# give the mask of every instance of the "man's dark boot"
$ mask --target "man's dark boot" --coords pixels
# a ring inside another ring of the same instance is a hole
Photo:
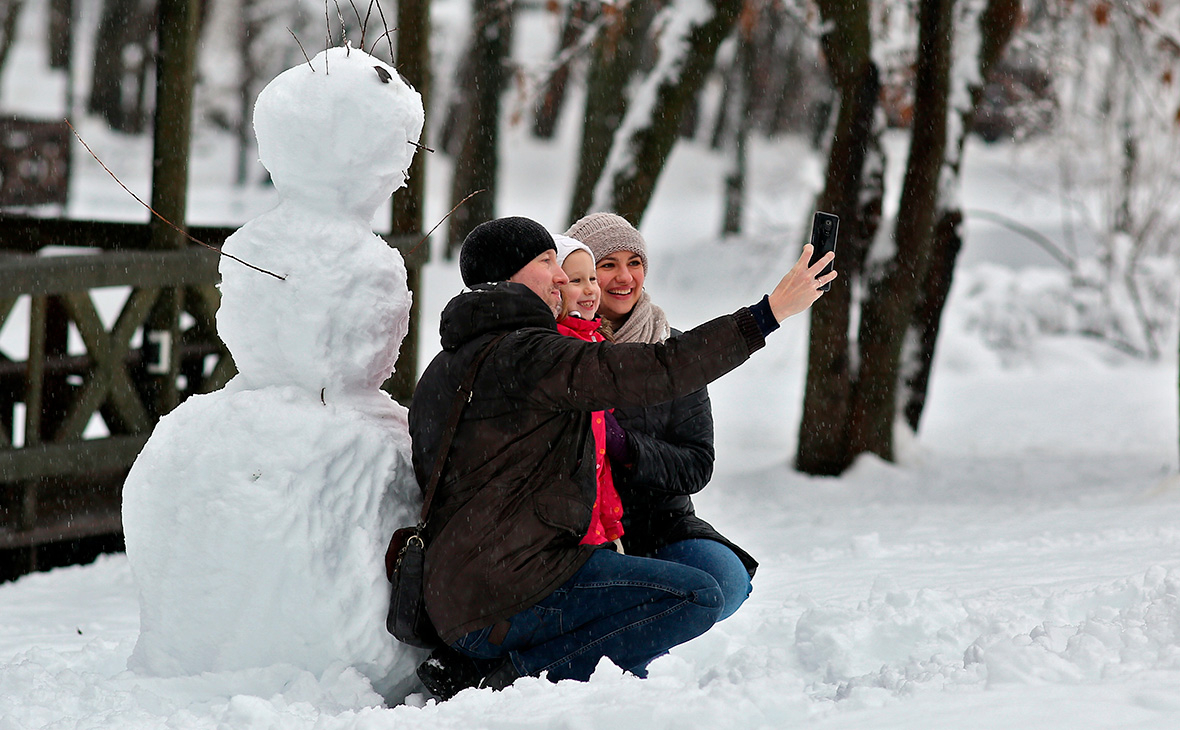
[[[417,668],[416,674],[429,691],[442,702],[448,700],[463,689],[485,686],[483,682],[489,675],[498,669],[505,660],[487,660],[472,658],[444,645],[437,649]]]
[[[514,683],[521,676],[512,662],[510,658],[505,657],[500,665],[492,670],[480,683],[478,687],[491,689],[497,691],[504,689]]]

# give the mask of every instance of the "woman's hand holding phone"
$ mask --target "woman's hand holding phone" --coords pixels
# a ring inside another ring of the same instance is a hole
[[[817,211],[813,221],[811,242],[805,245],[799,258],[792,268],[768,296],[772,312],[779,322],[810,307],[830,286],[837,274],[833,267],[834,251],[838,229],[838,216]]]

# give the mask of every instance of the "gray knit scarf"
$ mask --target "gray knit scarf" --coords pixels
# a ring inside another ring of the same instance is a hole
[[[625,322],[618,329],[614,334],[614,342],[634,342],[654,344],[662,342],[670,336],[670,328],[663,310],[652,302],[648,293],[644,291]]]

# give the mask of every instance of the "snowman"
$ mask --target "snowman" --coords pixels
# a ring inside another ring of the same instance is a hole
[[[371,231],[370,222],[381,203],[403,184],[423,126],[422,99],[390,66],[358,49],[332,48],[276,77],[258,96],[254,117],[260,159],[272,176],[281,202],[227,238],[224,251],[270,274],[223,257],[218,329],[240,372],[223,390],[189,399],[159,423],[126,479],[122,504],[126,549],[139,594],[141,623],[128,668],[146,675],[176,676],[286,665],[321,675],[330,668],[355,667],[386,697],[407,691],[421,653],[397,644],[384,628],[389,596],[383,561],[385,545],[394,528],[416,521],[421,499],[412,471],[406,411],[379,388],[392,370],[408,326],[411,299],[401,256]]]

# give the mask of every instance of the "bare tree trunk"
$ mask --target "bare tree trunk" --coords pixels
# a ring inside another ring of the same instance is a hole
[[[745,199],[747,164],[747,142],[753,119],[752,91],[754,67],[754,30],[761,10],[758,3],[747,0],[738,26],[734,58],[726,89],[725,112],[719,116],[719,129],[715,132],[713,141],[716,146],[722,146],[726,136],[732,136],[731,153],[732,165],[725,179],[725,202],[722,231],[726,236],[741,233]]]
[[[953,280],[953,274],[962,243],[960,228],[963,216],[956,191],[961,185],[962,164],[966,140],[971,130],[986,79],[1002,57],[1021,17],[1022,10],[1020,0],[990,0],[977,20],[981,44],[976,62],[978,70],[977,81],[966,90],[970,103],[968,107],[956,110],[960,120],[958,136],[953,142],[946,178],[948,187],[942,191],[938,205],[929,269],[919,295],[907,337],[912,346],[905,349],[902,366],[902,412],[908,427],[917,432],[925,405],[942,314]]]
[[[151,207],[164,219],[152,218],[149,224],[152,248],[165,250],[182,248],[186,242],[183,234],[171,226],[186,228],[189,157],[192,122],[192,100],[197,39],[199,23],[199,0],[162,0],[158,16],[159,45],[153,142],[153,165]],[[151,343],[154,334],[167,336],[155,341],[167,355],[159,358],[162,368],[145,382],[150,395],[147,400],[156,416],[163,416],[179,404],[177,377],[179,373],[180,315],[184,308],[184,287],[170,287],[162,290],[145,325],[144,340]]]
[[[963,242],[960,229],[963,220],[961,212],[957,207],[953,210],[941,209],[935,225],[929,264],[924,285],[920,291],[908,330],[900,368],[902,394],[899,399],[902,405],[902,415],[912,431],[917,431],[925,404],[942,314],[953,280],[954,267]]]
[[[396,67],[421,96],[423,107],[429,118],[433,88],[433,80],[430,64],[431,0],[402,0],[398,5]],[[406,186],[393,196],[391,232],[396,235],[418,234],[423,231],[424,204],[426,188],[426,152],[420,150],[415,155],[407,176]],[[430,147],[426,138],[430,125],[425,125],[420,145]],[[424,244],[422,248],[428,257],[429,247]]]
[[[240,56],[240,74],[238,90],[239,111],[235,130],[238,145],[236,183],[241,186],[248,182],[249,172],[258,155],[251,154],[253,143],[252,111],[255,98],[257,94],[256,88],[261,72],[255,57],[255,43],[252,41],[260,36],[262,13],[258,0],[241,0],[238,45]]]
[[[854,370],[849,332],[853,309],[852,293],[862,279],[865,258],[879,227],[883,197],[884,163],[876,114],[880,87],[879,71],[873,59],[869,4],[848,0],[821,0],[819,4],[824,23],[829,26],[821,41],[838,94],[838,107],[832,132],[824,188],[816,204],[819,209],[835,213],[842,219],[837,267],[841,273],[827,294],[812,308],[808,367],[795,468],[807,473],[832,475],[841,473],[853,461],[848,448],[848,426],[853,406]]]
[[[559,45],[555,58],[557,65],[546,80],[537,100],[533,133],[540,139],[551,139],[555,132],[557,123],[566,98],[566,92],[573,59],[570,53],[584,32],[588,22],[599,10],[599,3],[595,0],[572,0],[566,9]]]
[[[122,91],[121,87],[123,68],[122,54],[125,43],[124,30],[124,20],[133,10],[136,4],[135,0],[104,0],[102,15],[96,36],[91,91],[87,104],[87,110],[92,113],[101,114],[114,129],[122,126]]]
[[[464,53],[454,74],[455,90],[447,105],[447,109],[439,129],[438,149],[453,157],[458,157],[462,147],[465,130],[469,127],[469,118],[472,112],[472,102],[466,91],[475,88],[475,70],[477,63],[474,55],[477,51],[473,43],[470,43]]]
[[[49,11],[48,36],[49,46],[49,63],[51,68],[59,70],[69,70],[72,47],[72,24],[74,0],[50,0]]]
[[[397,67],[421,95],[423,106],[429,116],[432,81],[430,70],[430,0],[401,0],[398,5]],[[406,265],[408,286],[413,295],[408,332],[401,346],[395,371],[382,387],[402,404],[408,406],[417,382],[419,353],[418,342],[421,328],[422,268],[430,259],[430,244],[426,242],[399,247]],[[392,202],[391,233],[395,236],[407,236],[414,240],[422,234],[426,185],[426,152],[419,149],[409,170],[405,188],[395,193]],[[421,143],[428,146],[428,127],[424,127]]]
[[[849,452],[854,456],[869,451],[889,460],[893,460],[893,428],[895,420],[898,374],[903,341],[928,267],[940,175],[946,152],[953,24],[953,0],[929,0],[919,5],[919,50],[916,69],[914,119],[910,149],[894,235],[895,251],[893,259],[885,263],[883,276],[870,282],[858,332],[860,366],[849,426]]]
[[[639,67],[641,54],[639,48],[653,18],[649,3],[634,1],[629,3],[623,13],[608,21],[596,41],[586,83],[587,89],[579,158],[568,218],[571,224],[590,211],[595,187],[607,162],[615,132],[623,120],[628,105],[627,86]]]
[[[683,115],[698,94],[707,74],[714,64],[718,47],[732,30],[742,6],[741,0],[711,0],[707,16],[698,9],[682,7],[683,2],[673,1],[661,12],[662,32],[681,41],[675,44],[662,40],[661,47],[666,53],[675,47],[679,54],[671,58],[661,58],[635,97],[646,102],[642,107],[631,104],[623,128],[612,144],[611,154],[595,192],[593,208],[613,210],[636,225],[640,223],[652,196],[660,174],[677,139]]]
[[[146,121],[144,102],[149,64],[155,60],[150,41],[155,36],[155,7],[145,9],[138,0],[105,0],[95,43],[92,84],[87,109],[91,113],[101,115],[114,130],[135,134],[143,131]],[[128,53],[127,48],[134,48],[138,52]]]
[[[474,191],[483,191],[456,209],[450,218],[447,255],[452,257],[468,233],[478,224],[495,217],[496,180],[498,169],[498,131],[500,119],[500,98],[509,78],[505,65],[510,55],[513,11],[513,5],[499,0],[476,0],[471,56],[474,61],[470,104],[465,129],[460,136],[461,148],[456,158],[451,192],[452,204],[457,205]]]

